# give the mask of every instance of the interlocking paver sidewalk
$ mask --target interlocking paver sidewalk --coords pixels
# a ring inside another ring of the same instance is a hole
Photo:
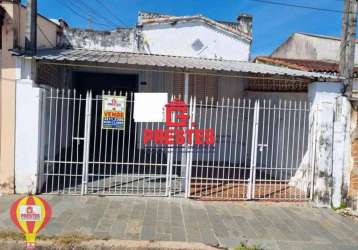
[[[256,245],[266,249],[358,249],[358,222],[352,218],[339,215],[329,209],[315,208],[306,203],[291,204],[283,203],[241,202],[207,202],[183,199],[162,198],[126,197],[103,197],[59,196],[44,196],[49,202],[53,209],[53,217],[51,221],[41,233],[43,235],[61,235],[74,233],[125,240],[153,240],[198,242],[225,247],[237,247],[241,242],[245,242],[249,245]],[[0,231],[16,231],[9,218],[9,210],[11,203],[19,196],[1,196],[0,201]]]

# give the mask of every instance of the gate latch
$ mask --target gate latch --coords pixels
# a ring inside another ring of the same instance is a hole
[[[259,150],[261,152],[262,152],[264,147],[268,147],[268,144],[258,144]]]
[[[77,144],[79,144],[81,140],[85,141],[85,138],[83,137],[73,137],[72,140],[76,140],[77,142]]]

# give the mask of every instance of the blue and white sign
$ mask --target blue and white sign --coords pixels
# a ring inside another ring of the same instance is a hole
[[[126,107],[126,97],[124,96],[116,96],[104,95],[102,101],[103,99],[102,106],[102,129],[108,129],[125,130]]]

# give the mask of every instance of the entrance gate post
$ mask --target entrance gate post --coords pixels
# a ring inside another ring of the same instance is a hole
[[[82,195],[86,195],[88,190],[88,172],[89,156],[90,140],[91,120],[91,115],[92,97],[92,93],[91,91],[87,91],[86,95],[85,112],[85,126],[83,142],[84,142],[83,157],[82,177],[81,194]]]
[[[259,100],[257,100],[256,102],[255,100],[254,110],[253,123],[252,140],[251,147],[250,168],[250,174],[248,182],[247,197],[247,199],[253,199],[255,196],[255,189],[256,169],[257,153],[258,135],[259,115]]]

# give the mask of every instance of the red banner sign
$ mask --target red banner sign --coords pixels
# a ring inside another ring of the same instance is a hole
[[[199,145],[211,145],[215,144],[215,133],[214,129],[209,128],[203,129],[199,129],[195,128],[195,124],[191,124],[193,128],[189,128],[189,122],[190,116],[188,113],[188,108],[187,104],[183,101],[175,99],[166,105],[166,129],[145,129],[143,132],[143,143],[147,144],[151,143],[165,145],[182,145],[186,143],[190,144]]]

